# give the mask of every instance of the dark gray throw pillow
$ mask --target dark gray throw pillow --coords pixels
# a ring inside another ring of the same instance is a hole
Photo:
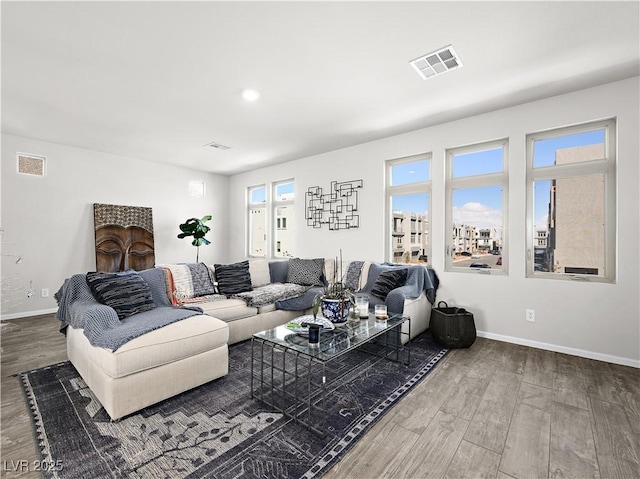
[[[324,286],[323,276],[324,278],[324,258],[310,259],[290,258],[287,276],[287,282],[307,286]]]
[[[224,295],[230,295],[253,290],[249,268],[249,260],[227,265],[214,264],[215,273],[215,277],[218,283],[218,291]]]
[[[371,291],[372,295],[382,300],[385,300],[387,296],[392,290],[405,284],[408,271],[407,269],[393,269],[382,272],[377,279]]]
[[[94,297],[99,302],[113,308],[121,320],[134,314],[154,309],[154,302],[150,287],[142,277],[136,271],[127,271],[119,273],[92,272],[86,273],[86,279]]]

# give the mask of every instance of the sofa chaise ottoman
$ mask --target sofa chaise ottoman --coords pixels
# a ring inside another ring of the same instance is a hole
[[[69,328],[67,335],[67,356],[112,419],[118,419],[136,411],[225,375],[228,373],[228,327],[225,322],[207,315],[196,315],[147,333],[128,342],[115,351],[91,345],[81,328]]]
[[[97,302],[93,297],[84,275],[73,275],[55,295],[59,305],[58,318],[67,337],[67,354],[69,360],[106,410],[113,421],[158,402],[228,374],[228,347],[229,329],[227,323],[217,318],[191,310],[172,307],[166,296],[163,271],[157,268],[128,274],[141,277],[150,287],[154,303],[153,308],[120,319],[113,307]],[[142,324],[150,325],[141,329]]]

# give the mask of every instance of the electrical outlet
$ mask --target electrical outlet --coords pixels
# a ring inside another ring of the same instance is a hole
[[[531,309],[527,309],[526,312],[526,321],[531,322],[535,322],[535,310]]]
[[[43,288],[41,291],[41,296],[42,298],[46,298],[49,297],[49,289],[47,288]]]

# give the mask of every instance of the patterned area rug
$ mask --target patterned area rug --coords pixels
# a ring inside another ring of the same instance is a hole
[[[106,413],[70,363],[66,362],[21,374],[22,382],[30,406],[43,463],[52,465],[44,476],[68,479],[85,477],[168,478],[319,478],[332,467],[358,439],[406,393],[430,372],[446,353],[426,332],[411,342],[411,364],[407,366],[357,351],[342,356],[331,364],[327,402],[327,432],[323,438],[250,397],[250,341],[230,346],[230,371],[228,375],[112,423]]]

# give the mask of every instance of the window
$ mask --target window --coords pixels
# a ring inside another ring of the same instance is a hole
[[[528,135],[527,140],[527,226],[527,275],[535,277],[576,279],[598,281],[614,281],[616,231],[615,180],[615,120],[608,120]]]
[[[430,256],[429,229],[429,200],[431,189],[430,166],[431,155],[427,154],[387,161],[386,174],[387,219],[387,258],[393,262],[408,263],[427,263]]]
[[[288,257],[293,256],[293,228],[289,227],[292,223],[294,216],[294,182],[291,180],[275,183],[273,187],[273,218],[275,218],[274,239],[274,251],[273,253],[275,257]]]
[[[267,249],[266,244],[267,240],[266,229],[266,190],[264,185],[251,187],[248,190],[248,252],[249,256],[260,256],[265,257]]]
[[[447,244],[446,270],[489,273],[507,271],[506,247],[507,243],[506,233],[507,189],[507,140],[492,142],[447,150],[446,213],[447,229],[450,233]]]
[[[261,185],[248,188],[248,255],[266,257],[269,250],[273,257],[286,257],[293,256],[293,233],[294,209],[294,180],[288,180],[271,184],[271,186]]]

